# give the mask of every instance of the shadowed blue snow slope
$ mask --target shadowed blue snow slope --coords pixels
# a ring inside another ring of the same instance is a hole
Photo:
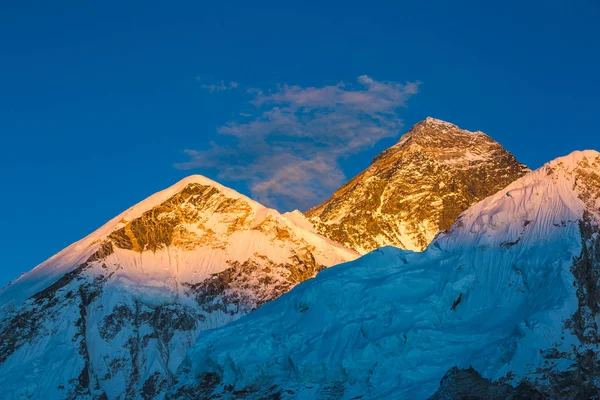
[[[584,281],[577,269],[577,260],[598,242],[597,226],[600,207],[600,153],[585,150],[554,160],[464,212],[449,231],[438,236],[424,253],[416,253],[388,247],[373,252],[357,260],[323,271],[314,279],[304,282],[287,294],[234,323],[201,335],[179,371],[178,385],[170,394],[171,398],[225,395],[235,392],[251,399],[276,394],[284,398],[357,398],[367,399],[427,398],[438,390],[441,379],[451,367],[467,368],[471,366],[485,378],[517,385],[525,379],[542,392],[550,387],[552,373],[578,369],[575,349],[598,350],[594,307],[588,308],[579,287],[597,287],[597,282]]]

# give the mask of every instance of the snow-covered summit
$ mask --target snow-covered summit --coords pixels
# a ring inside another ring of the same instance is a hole
[[[555,228],[571,225],[582,218],[584,213],[592,217],[600,218],[600,153],[594,150],[574,151],[566,156],[555,159],[507,186],[506,188],[476,204],[460,215],[447,234],[440,235],[434,242],[435,247],[446,246],[453,248],[469,245],[485,247],[490,246],[504,246],[520,244],[522,240],[528,240],[533,246],[540,241],[552,240],[553,235],[563,235],[563,231]]]
[[[434,125],[452,127],[456,127],[456,125],[446,121],[438,119],[429,116],[424,119],[421,123]]]
[[[329,200],[309,210],[306,214],[320,233],[362,253],[387,245],[391,245],[412,250],[423,250],[440,230],[448,229],[459,214],[473,204],[494,193],[529,171],[499,144],[483,133],[463,130],[452,124],[429,118],[414,126],[400,138],[399,142],[376,157],[370,166],[335,192]]]
[[[14,303],[30,296],[53,282],[75,265],[82,263],[102,246],[102,242],[112,233],[123,228],[130,222],[141,218],[143,214],[158,207],[187,188],[193,187],[214,188],[215,192],[208,193],[210,201],[213,205],[202,211],[213,213],[214,220],[214,212],[220,213],[219,204],[236,202],[242,211],[255,218],[254,223],[258,224],[266,218],[272,218],[284,224],[298,225],[299,217],[290,218],[283,216],[275,210],[268,208],[240,193],[208,178],[201,175],[191,175],[181,180],[169,187],[152,195],[136,204],[110,220],[98,229],[82,239],[69,246],[9,284],[0,294],[0,306],[10,300]],[[319,240],[347,255],[349,251],[338,244],[320,237]],[[217,225],[221,223],[228,224],[234,222],[227,219],[225,221],[210,221]],[[310,224],[305,222],[302,232],[312,230],[312,228],[306,229]],[[190,206],[189,202],[183,206]]]
[[[243,393],[250,398],[275,396],[280,398],[363,399],[448,399],[475,396],[479,398],[589,398],[597,395],[600,375],[595,367],[600,359],[599,308],[596,300],[600,289],[600,202],[600,154],[592,150],[561,157],[526,175],[465,211],[446,233],[438,236],[422,254],[386,246],[355,261],[331,268],[235,323],[203,335],[188,353],[187,360],[179,370],[178,385],[171,392],[174,399],[189,399],[192,387],[208,398]]]
[[[533,222],[535,214],[544,213],[548,214],[542,218],[538,217],[538,223],[531,226],[538,226],[542,220],[546,224],[561,224],[565,221],[578,219],[585,212],[600,218],[600,153],[594,150],[585,151],[575,151],[568,155],[548,162],[538,169],[513,182],[504,189],[480,202],[460,215],[452,227],[452,231],[463,230],[467,220],[475,218],[473,224],[482,224],[485,219],[495,227],[510,225],[511,221],[503,220],[507,214],[518,214],[518,223],[521,219]],[[472,233],[479,230],[475,227],[471,227],[468,232]],[[555,231],[547,226],[543,227],[549,231]]]
[[[0,291],[0,389],[6,398],[51,399],[76,398],[80,399],[161,398],[186,350],[201,331],[226,324],[285,292],[298,283],[315,275],[319,270],[358,257],[356,253],[316,233],[309,222],[299,213],[283,215],[205,177],[194,174],[128,209],[95,231],[22,276]]]
[[[545,164],[545,167],[559,167],[565,171],[572,171],[583,168],[584,169],[595,170],[594,165],[600,155],[600,152],[593,150],[577,150],[565,156],[557,158]]]
[[[207,186],[212,186],[229,197],[242,199],[258,208],[267,208],[257,202],[242,194],[211,179],[199,174],[193,174],[182,179],[173,185],[166,189],[157,193],[160,197],[164,197],[166,195],[177,193],[186,186],[190,184],[197,184]],[[152,196],[138,204],[138,206],[152,206],[150,202],[146,203],[146,201],[155,196]]]

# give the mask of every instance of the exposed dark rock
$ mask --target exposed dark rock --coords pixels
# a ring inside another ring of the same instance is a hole
[[[518,237],[515,241],[506,241],[501,243],[500,246],[501,248],[508,249],[516,245],[520,242],[521,238],[522,237]]]
[[[595,317],[600,313],[600,230],[598,224],[590,214],[586,212],[581,220],[579,225],[582,238],[582,251],[580,256],[574,259],[571,271],[575,278],[575,284],[577,288],[576,294],[578,299],[579,306],[576,312],[568,322],[567,327],[572,329],[582,343],[589,344],[600,344],[600,337],[598,333],[598,328]]]
[[[105,259],[107,257],[114,253],[113,245],[111,241],[106,241],[104,242],[103,242],[99,250],[97,250],[92,256],[91,255],[87,261],[89,263],[96,261],[100,261]]]
[[[141,395],[144,400],[150,400],[154,399],[157,395],[167,389],[171,381],[160,374],[160,373],[156,372],[148,378],[144,383],[142,387]]]
[[[133,312],[128,306],[124,305],[118,305],[113,309],[112,313],[106,316],[103,321],[101,326],[99,328],[99,334],[106,342],[112,339],[116,336],[126,323],[130,323],[133,318]]]
[[[125,346],[129,352],[130,358],[130,373],[127,379],[126,395],[130,398],[134,398],[137,391],[137,385],[140,379],[140,360],[142,348],[140,334],[139,330],[140,326],[140,313],[141,305],[136,301],[133,316],[132,324],[133,328],[133,335],[129,337],[125,345]]]
[[[254,386],[249,386],[239,389],[235,389],[230,385],[222,385],[220,377],[215,373],[207,373],[202,376],[194,380],[193,384],[186,382],[176,382],[177,389],[174,393],[165,395],[166,400],[193,400],[226,399],[234,399],[238,400],[247,399],[276,400],[282,399],[282,393],[277,386],[266,387]],[[284,392],[290,396],[294,393],[287,390]],[[319,397],[323,399],[328,397]]]
[[[460,303],[461,303],[462,299],[462,294],[461,292],[456,300],[455,299],[451,307],[451,310],[455,310]]]
[[[149,322],[158,338],[166,345],[170,342],[176,331],[190,331],[195,329],[198,321],[203,322],[206,318],[194,310],[180,304],[169,304],[156,307],[150,318]]]
[[[552,398],[541,393],[532,387],[526,382],[521,383],[519,386],[515,387],[503,383],[493,382],[484,378],[476,371],[471,367],[464,369],[459,369],[453,366],[442,379],[438,391],[428,399],[431,400],[487,400],[524,399],[539,400]]]
[[[37,308],[25,310],[14,316],[10,321],[5,324],[5,328],[0,333],[0,364],[1,364],[20,347],[36,336],[41,328],[43,319],[39,318],[40,312]]]
[[[78,330],[73,339],[79,341],[79,352],[85,364],[74,387],[74,395],[79,396],[90,396],[92,393],[91,389],[90,360],[86,335],[87,329],[87,308],[101,293],[106,278],[102,276],[97,276],[91,283],[82,285],[78,287],[80,301],[79,306],[80,317],[75,324]]]
[[[110,361],[112,372],[128,371],[127,394],[130,398],[136,398],[138,392],[145,398],[152,398],[151,393],[161,393],[171,383],[172,377],[157,372],[142,382],[145,365],[145,352],[151,340],[156,340],[163,359],[168,362],[170,355],[170,343],[177,331],[191,331],[196,329],[198,321],[204,321],[205,317],[193,309],[181,304],[165,304],[156,306],[144,304],[136,301],[133,307],[122,304],[115,306],[110,314],[106,316],[99,327],[100,336],[109,343],[126,327],[131,334],[127,337],[125,346],[129,353],[129,357],[122,359],[114,359]],[[113,378],[111,373],[101,379],[106,380]],[[141,336],[141,331],[152,331]]]
[[[311,252],[306,249],[297,252],[292,258],[289,263],[277,264],[270,262],[265,266],[264,262],[260,263],[256,260],[251,259],[244,262],[230,262],[231,267],[219,273],[213,275],[204,281],[189,286],[188,292],[193,296],[204,311],[211,312],[218,310],[231,314],[246,313],[251,311],[268,301],[273,299],[288,291],[295,285],[305,280],[313,277],[326,266],[318,265]],[[245,292],[253,293],[252,297],[244,295]]]
[[[213,398],[211,395],[220,383],[221,381],[220,377],[215,373],[207,373],[195,380],[194,385],[190,385],[188,384],[180,386],[172,396],[167,394],[166,399],[168,400],[183,399],[196,399],[200,400]]]

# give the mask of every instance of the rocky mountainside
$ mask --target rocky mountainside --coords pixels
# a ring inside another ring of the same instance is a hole
[[[204,177],[192,176],[130,208],[87,237],[72,245],[5,287],[0,294],[0,397],[10,399],[141,399],[162,398],[187,350],[201,331],[227,324],[281,294],[326,267],[356,258],[357,254],[317,234],[310,223],[298,212],[282,215]]]
[[[475,203],[495,193],[528,172],[527,168],[519,162],[499,144],[482,132],[469,132],[449,123],[428,117],[413,127],[397,144],[378,155],[369,167],[338,190],[329,200],[305,213],[320,233],[339,243],[363,253],[388,245],[419,251],[424,250],[438,232],[449,228],[459,214]]]
[[[392,247],[381,248],[353,262],[330,268],[247,316],[220,329],[205,332],[191,349],[168,396],[172,399],[216,398],[421,399],[496,398],[553,398],[570,399],[597,398],[600,394],[600,358],[600,152],[582,151],[554,160],[463,212],[449,230],[437,237],[424,252],[417,253]]]

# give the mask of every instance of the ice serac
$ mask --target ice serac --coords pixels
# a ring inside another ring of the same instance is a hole
[[[439,231],[449,228],[459,214],[475,203],[497,192],[529,171],[499,144],[483,133],[463,130],[452,124],[428,117],[402,136],[399,142],[376,157],[368,168],[339,189],[330,199],[305,213],[319,232],[337,242],[363,253],[388,245],[419,251],[425,248]]]
[[[387,247],[370,253],[357,260],[321,271],[316,278],[296,286],[293,290],[234,323],[201,336],[180,368],[177,384],[169,394],[174,399],[243,397],[294,399],[412,399],[503,398],[596,398],[600,393],[599,345],[600,293],[600,152],[586,151],[559,158],[530,173],[463,212],[448,231],[438,236],[423,253]]]
[[[0,397],[14,399],[160,399],[189,347],[201,331],[228,323],[287,291],[299,282],[312,277],[323,268],[355,258],[357,254],[317,234],[299,212],[281,215],[228,188],[201,176],[191,176],[129,209],[87,237],[72,245],[8,285],[0,293]]]

